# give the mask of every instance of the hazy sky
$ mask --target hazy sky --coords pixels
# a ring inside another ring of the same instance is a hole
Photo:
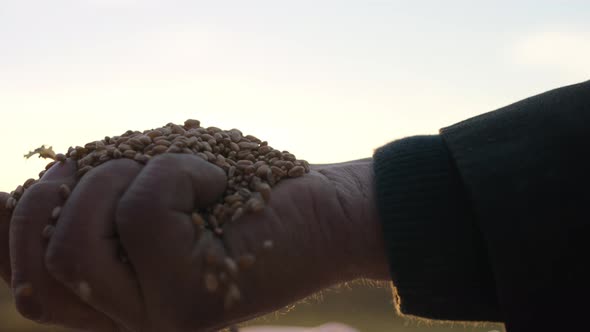
[[[59,151],[129,129],[147,129],[191,118],[201,119],[203,125],[229,129],[235,127],[269,141],[273,147],[289,151],[313,163],[343,161],[370,156],[374,149],[394,139],[417,134],[432,134],[442,127],[497,108],[545,90],[590,79],[590,1],[342,1],[264,1],[36,0],[0,0],[0,126],[3,163],[0,174],[0,190],[9,190],[38,173],[46,162],[22,159],[24,153],[42,144],[52,145]]]

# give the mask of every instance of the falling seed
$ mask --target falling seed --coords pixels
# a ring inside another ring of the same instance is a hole
[[[263,248],[266,249],[272,249],[274,245],[273,241],[271,240],[265,240],[263,243]]]
[[[59,188],[59,194],[61,197],[61,198],[65,200],[66,199],[70,196],[71,192],[71,191],[70,187],[66,184],[62,184]]]
[[[240,270],[246,270],[253,266],[256,260],[254,255],[250,254],[244,254],[239,257],[237,261],[238,267],[239,265]]]
[[[204,228],[206,223],[203,217],[197,212],[193,212],[191,216],[192,221],[194,225],[200,227],[200,228]]]
[[[78,288],[78,293],[82,299],[83,300],[87,302],[90,300],[92,291],[91,290],[90,286],[87,282],[83,281],[79,283]]]
[[[55,231],[55,226],[51,225],[46,225],[43,230],[42,233],[42,237],[45,239],[50,239],[53,235]]]
[[[52,211],[51,215],[51,219],[56,220],[58,219],[61,213],[62,207],[60,206],[56,206]]]
[[[216,291],[218,288],[219,283],[217,279],[214,274],[210,273],[206,273],[204,276],[204,280],[205,288],[208,292],[212,293]]]
[[[234,278],[237,277],[238,271],[238,266],[235,261],[231,258],[230,257],[226,257],[224,260],[224,265],[226,269],[226,270],[229,274],[231,276]]]
[[[237,302],[241,299],[241,293],[239,289],[235,283],[231,283],[228,287],[228,289],[225,297],[224,306],[226,310],[231,309],[235,304]]]

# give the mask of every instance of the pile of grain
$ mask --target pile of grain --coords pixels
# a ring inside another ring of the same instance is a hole
[[[227,175],[227,188],[218,202],[205,209],[195,210],[192,214],[192,220],[199,233],[212,231],[216,236],[223,237],[223,224],[235,221],[245,214],[262,211],[271,198],[271,188],[284,178],[300,177],[309,172],[309,164],[304,160],[299,160],[291,153],[274,149],[265,142],[251,135],[244,135],[239,129],[223,130],[215,127],[201,128],[199,120],[188,120],[182,125],[170,123],[163,127],[144,131],[128,131],[119,136],[109,137],[80,146],[70,148],[66,154],[55,154],[51,148],[42,147],[30,153],[25,157],[37,154],[41,157],[53,159],[39,175],[40,179],[47,170],[55,164],[70,159],[77,160],[77,174],[80,178],[97,166],[109,161],[121,158],[132,159],[142,164],[147,164],[154,156],[166,153],[179,153],[196,155],[224,170]],[[253,255],[246,253],[237,257],[227,257],[220,259],[211,255],[205,255],[204,259],[210,269],[203,273],[203,284],[207,291],[213,293],[224,289],[226,309],[230,307],[242,296],[235,282],[240,271],[250,268],[256,260]],[[13,210],[26,190],[39,180],[29,179],[22,186],[18,186],[12,193],[6,204],[6,209]],[[42,236],[47,239],[51,237],[62,208],[58,205],[52,212],[51,218],[52,222],[45,227]],[[72,190],[66,185],[61,185],[59,192],[65,202]],[[261,245],[272,248],[272,240],[266,240]],[[126,257],[123,251],[120,258],[126,262]]]

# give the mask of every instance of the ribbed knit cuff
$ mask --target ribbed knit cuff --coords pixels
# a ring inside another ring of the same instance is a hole
[[[377,150],[374,156],[375,184],[377,202],[390,263],[392,278],[401,299],[401,309],[403,313],[436,319],[461,320],[492,320],[498,310],[493,279],[483,241],[474,221],[468,198],[452,160],[440,135],[410,137],[393,142]]]

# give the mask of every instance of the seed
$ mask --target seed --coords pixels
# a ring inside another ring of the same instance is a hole
[[[53,220],[57,220],[59,217],[61,213],[62,208],[59,205],[52,210],[51,217]]]
[[[240,300],[241,298],[241,294],[239,290],[239,289],[235,283],[231,283],[228,287],[228,288],[225,299],[224,306],[226,310],[227,310],[234,306],[234,304]]]
[[[154,146],[153,150],[152,148],[152,153],[155,155],[161,154],[167,151],[169,146],[163,145],[157,144],[159,145]]]
[[[230,166],[228,172],[228,178],[233,178],[235,174],[236,168],[235,166]]]
[[[154,143],[157,145],[162,145],[168,147],[172,145],[172,143],[166,139],[159,139],[154,141]]]
[[[60,153],[58,153],[57,155],[56,153],[55,159],[56,161],[61,162],[65,162],[66,158],[64,154]]]
[[[262,141],[254,136],[250,135],[246,135],[246,137],[245,138],[252,142],[258,143],[257,144],[261,142]]]
[[[147,132],[146,135],[147,136],[151,138],[152,140],[157,137],[161,136],[163,134],[158,130],[154,130]]]
[[[152,143],[152,139],[149,136],[145,135],[141,135],[143,136],[139,136],[139,138],[138,138],[141,143],[146,146]]]
[[[240,169],[244,169],[249,166],[253,165],[253,162],[248,160],[239,160],[237,163],[237,167]]]
[[[5,207],[7,210],[11,211],[15,208],[17,204],[17,200],[13,197],[9,197],[6,202]]]
[[[48,163],[45,168],[45,170],[49,170],[52,166],[56,164],[56,161],[51,161],[53,162]]]
[[[199,128],[200,124],[200,122],[199,120],[189,119],[185,121],[184,124],[185,129]]]
[[[289,170],[288,175],[291,177],[299,177],[304,175],[305,173],[305,168],[301,166],[295,166]]]
[[[91,166],[84,166],[77,171],[77,175],[79,178],[85,175],[88,171],[92,170],[93,167]]]
[[[212,293],[216,291],[218,288],[219,284],[218,280],[214,274],[210,273],[206,273],[204,276],[204,280],[205,288],[208,292]]]
[[[246,270],[253,266],[256,260],[254,255],[250,254],[244,254],[239,257],[237,261],[238,267],[239,265],[240,270]]]
[[[238,266],[235,261],[231,258],[230,257],[226,257],[224,260],[224,265],[226,269],[227,272],[234,278],[236,278],[238,273]]]
[[[134,159],[134,160],[142,164],[145,164],[149,161],[150,157],[146,155],[142,154],[138,152],[135,156]]]
[[[272,148],[268,146],[261,146],[258,150],[261,155],[265,155],[272,151]]]
[[[204,228],[206,223],[202,216],[197,212],[193,212],[191,216],[193,224],[201,228]]]
[[[135,150],[129,149],[124,151],[122,156],[125,158],[130,159],[134,159],[137,153]]]
[[[224,199],[225,202],[229,204],[233,204],[234,202],[243,200],[242,196],[238,194],[232,194],[234,195],[226,196]]]
[[[246,204],[251,212],[259,212],[263,210],[264,210],[265,206],[264,200],[254,197],[250,199],[249,199]]]
[[[113,152],[113,158],[117,159],[121,158],[123,154],[122,153],[119,149],[115,149]]]
[[[272,174],[280,178],[281,178],[288,174],[283,170],[280,168],[276,166],[271,166]]]
[[[129,144],[123,143],[124,144],[119,144],[119,146],[117,147],[120,151],[124,152],[128,150],[132,150],[132,148]]]
[[[255,188],[256,191],[260,193],[266,203],[270,201],[271,187],[266,183],[260,182],[262,183],[257,184]]]
[[[263,248],[266,249],[272,249],[274,246],[274,244],[272,240],[265,240],[263,243]]]
[[[79,283],[78,288],[78,294],[80,295],[81,299],[87,302],[90,300],[92,291],[89,284],[86,282],[83,281]]]
[[[70,187],[66,184],[62,184],[59,188],[59,193],[63,200],[67,199],[70,196],[71,192],[71,191]]]
[[[251,197],[252,193],[248,189],[244,188],[240,188],[237,193],[245,199],[247,199]]]
[[[20,185],[15,189],[15,190],[13,194],[11,195],[17,200],[21,198],[24,193],[24,187]]]
[[[51,225],[46,225],[43,230],[42,233],[42,237],[45,239],[50,239],[53,235],[55,231],[55,226]]]
[[[106,155],[101,155],[99,158],[99,163],[101,163],[101,164],[111,159],[111,157],[110,156],[105,154]]]
[[[231,221],[234,221],[240,218],[244,213],[244,209],[240,207],[238,208],[237,208],[233,215],[232,214]]]
[[[26,189],[27,189],[31,186],[36,182],[36,180],[32,178],[30,178],[24,183],[23,187]]]
[[[211,162],[215,162],[217,159],[217,158],[212,152],[206,151],[204,152],[207,157],[207,160]]]
[[[129,140],[128,143],[133,149],[139,151],[143,149],[144,145],[139,139],[140,138],[133,138]]]
[[[269,170],[269,166],[267,165],[262,165],[258,167],[256,171],[256,175],[261,178],[264,178],[268,172]]]
[[[230,144],[230,149],[235,152],[239,152],[240,150],[240,146],[236,143],[232,141]]]
[[[182,135],[186,132],[185,129],[180,126],[176,125],[177,124],[172,124],[172,126],[170,126],[173,134],[178,134]]]

